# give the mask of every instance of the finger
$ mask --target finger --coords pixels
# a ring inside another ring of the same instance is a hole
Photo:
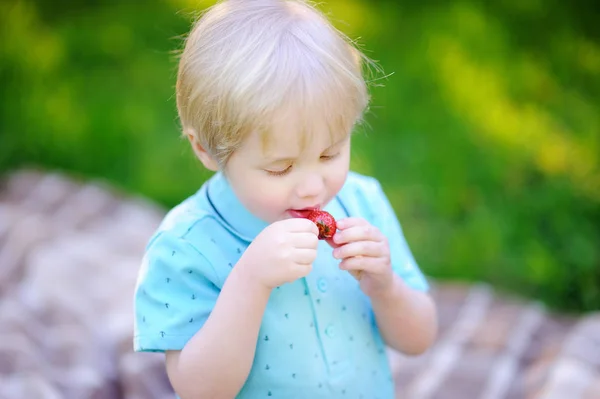
[[[358,256],[381,257],[386,255],[386,251],[384,246],[381,242],[371,241],[358,241],[354,242],[348,243],[334,249],[333,254],[334,258],[341,259],[348,258],[354,256]]]
[[[291,270],[290,271],[291,273],[294,277],[293,281],[299,278],[307,276],[311,271],[312,269],[312,264],[295,264],[291,266]]]
[[[292,239],[293,246],[297,248],[308,249],[316,249],[318,246],[318,235],[311,232],[301,232],[295,233]]]
[[[318,228],[315,223],[307,219],[303,218],[292,218],[284,220],[289,232],[311,232],[318,236],[319,232]]]
[[[326,238],[325,240],[332,248],[336,248],[340,246],[339,244],[335,243],[333,239],[331,238]]]
[[[364,218],[358,217],[349,217],[345,218],[342,218],[336,221],[336,226],[337,224],[338,229],[346,229],[355,226],[363,225],[364,224],[368,224],[368,223]]]
[[[347,270],[356,280],[361,281],[364,271],[363,267],[369,267],[369,260],[374,258],[367,258],[367,262],[365,262],[365,258],[359,256],[355,257],[349,258],[341,262],[339,266],[341,270]]]
[[[357,241],[381,241],[385,238],[378,228],[370,224],[366,223],[367,224],[362,224],[353,226],[349,228],[342,230],[338,230],[333,237],[334,242],[337,244],[342,244]]]
[[[293,258],[294,262],[303,265],[312,265],[315,260],[317,255],[317,251],[313,249],[308,249],[296,248],[293,253]]]
[[[381,258],[371,257],[357,256],[346,258],[340,262],[339,266],[340,270],[355,271],[363,270],[367,272],[376,272],[380,267],[383,263]]]

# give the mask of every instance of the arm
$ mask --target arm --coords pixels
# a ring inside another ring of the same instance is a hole
[[[437,327],[437,314],[435,305],[430,296],[425,293],[412,289],[405,284],[399,276],[393,273],[393,282],[389,290],[372,295],[371,300],[377,324],[387,345],[397,350],[410,355],[418,355],[427,350],[433,343],[436,337]]]
[[[254,284],[243,276],[243,269],[235,266],[225,283],[213,310],[202,328],[192,337],[181,351],[168,351],[166,355],[166,366],[168,375],[173,388],[182,399],[195,398],[233,398],[239,391],[248,377],[253,361],[261,321],[271,290],[258,284]]]
[[[337,222],[338,232],[333,236],[334,256],[341,260],[339,268],[353,272],[362,271],[359,279],[361,288],[366,295],[370,297],[377,324],[387,345],[408,354],[420,354],[429,348],[435,339],[437,328],[437,316],[434,302],[426,293],[410,287],[405,282],[392,268],[390,245],[387,239],[378,228],[361,218],[347,218]],[[399,260],[398,252],[394,252]],[[394,247],[392,252],[399,249]]]
[[[294,281],[308,274],[317,255],[318,237],[318,230],[315,224],[305,219],[289,219],[273,223],[260,233],[246,250],[227,278],[210,313],[203,326],[197,331],[180,351],[168,351],[166,357],[167,372],[173,388],[182,399],[203,398],[234,398],[247,380],[254,359],[258,336],[264,312],[272,289],[284,283]]]
[[[383,252],[393,271],[386,280],[391,281],[389,290],[374,291],[371,296],[371,300],[377,323],[384,339],[389,346],[404,353],[415,355],[422,353],[432,345],[437,335],[437,313],[436,306],[431,296],[427,294],[428,283],[416,264],[392,205],[380,185],[377,181],[373,188],[375,201],[375,209],[380,210],[382,217],[374,222],[379,225],[385,239]],[[389,268],[386,264],[383,269],[385,275]]]

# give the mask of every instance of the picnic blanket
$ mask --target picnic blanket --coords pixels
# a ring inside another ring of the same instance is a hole
[[[133,290],[144,245],[166,211],[146,199],[125,194],[101,181],[82,181],[59,173],[33,170],[19,170],[5,175],[0,184],[0,399],[84,399],[165,399],[174,397],[164,370],[162,354],[134,353],[132,349],[133,313]],[[489,285],[432,281],[432,293],[439,307],[440,331],[438,342],[424,355],[409,358],[389,349],[398,398],[466,399],[475,398],[600,399],[600,314],[569,316],[551,313],[540,304],[499,294]]]

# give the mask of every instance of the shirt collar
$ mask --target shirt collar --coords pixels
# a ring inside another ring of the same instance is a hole
[[[203,190],[208,202],[227,229],[246,242],[251,242],[262,230],[268,226],[268,223],[252,214],[239,200],[225,176],[222,172],[216,172],[209,180],[205,186],[207,190]],[[349,216],[349,212],[339,196],[337,196],[323,209],[330,212],[336,219]]]
[[[222,172],[216,172],[209,180],[207,185],[206,194],[207,199],[210,204],[229,230],[247,242],[251,241],[269,224],[254,215],[241,203],[231,187],[227,179]]]

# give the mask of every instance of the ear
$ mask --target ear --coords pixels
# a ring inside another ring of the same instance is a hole
[[[200,160],[204,167],[212,171],[217,171],[219,168],[218,164],[211,154],[208,153],[200,143],[197,137],[196,132],[192,129],[186,129],[185,133],[196,156]]]

